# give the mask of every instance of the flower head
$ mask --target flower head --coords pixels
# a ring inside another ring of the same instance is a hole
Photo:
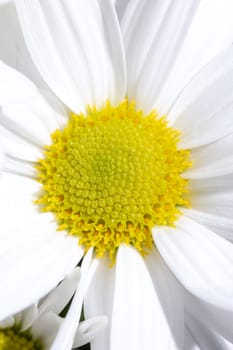
[[[106,254],[114,261],[118,249],[123,243],[134,246],[142,255],[151,250],[153,246],[151,229],[156,225],[174,225],[179,213],[179,207],[188,205],[188,201],[185,195],[188,191],[187,182],[181,175],[190,165],[189,152],[177,149],[178,137],[178,132],[167,126],[165,118],[159,118],[153,113],[144,117],[141,111],[136,111],[134,105],[125,101],[116,107],[112,107],[109,103],[100,110],[90,109],[85,117],[73,115],[64,129],[55,131],[52,136],[53,143],[45,148],[45,155],[36,166],[38,170],[38,179],[42,184],[43,191],[36,203],[41,205],[42,210],[54,213],[59,224],[59,229],[79,238],[79,244],[87,250],[93,246],[97,257],[102,257]]]

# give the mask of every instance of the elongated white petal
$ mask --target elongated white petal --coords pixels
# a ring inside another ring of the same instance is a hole
[[[87,104],[101,105],[108,99],[115,103],[119,102],[125,95],[125,67],[119,27],[113,5],[111,1],[75,1],[70,0],[51,2],[46,0],[24,1],[17,0],[16,5],[20,22],[28,48],[38,69],[50,87],[64,103],[75,112],[84,111]]]
[[[175,342],[178,349],[183,347],[184,335],[184,304],[181,295],[180,287],[177,282],[173,275],[164,262],[159,253],[157,249],[153,249],[150,255],[145,257],[145,262],[149,272],[160,304],[162,309],[166,316],[166,321],[163,326],[163,329],[169,328],[167,330],[174,339]],[[168,292],[168,291],[172,290],[172,293]],[[172,345],[174,348],[174,344]]]
[[[176,344],[177,334],[172,335],[174,330],[179,332],[178,338],[183,334],[182,309],[178,307],[180,312],[180,319],[175,318],[178,325],[174,327],[175,323],[174,314],[171,313],[167,315],[167,312],[172,305],[171,300],[165,298],[163,294],[163,287],[159,283],[161,276],[154,275],[152,280],[142,258],[137,251],[130,247],[123,246],[119,248],[116,265],[116,276],[111,330],[111,350],[120,348],[124,350],[129,349],[146,349],[150,348],[167,349],[180,349],[179,344]],[[151,269],[151,273],[155,273],[152,265],[153,257],[148,262]],[[173,329],[170,328],[170,321],[172,321]],[[155,259],[154,262],[160,261]],[[163,276],[164,280],[167,277]]]
[[[48,348],[51,350],[55,350],[59,348],[61,350],[72,349],[73,342],[75,335],[76,330],[78,326],[79,320],[81,315],[82,301],[83,295],[81,295],[75,294],[75,296],[70,307],[69,311],[60,328],[53,340],[52,345]]]
[[[233,174],[227,174],[229,175],[200,179],[192,179],[190,182],[190,197],[193,209],[189,210],[184,209],[184,214],[207,226],[215,232],[220,234],[224,237],[231,240],[233,237],[233,222],[232,218],[233,214]]]
[[[77,331],[81,314],[83,299],[92,277],[95,270],[95,268],[88,256],[84,256],[84,263],[87,269],[86,274],[81,273],[81,279],[78,287],[71,304],[67,314],[53,343],[49,350],[57,350],[59,347],[59,350],[64,350],[71,349],[75,338],[76,331]]]
[[[105,316],[97,316],[90,319],[81,322],[75,335],[74,341],[73,343],[73,347],[79,347],[88,343],[92,342],[106,327],[108,323],[107,317]]]
[[[191,315],[204,324],[206,328],[210,328],[215,332],[225,338],[233,344],[233,331],[232,326],[233,318],[233,314],[232,310],[225,309],[217,307],[199,299],[188,292],[184,290],[183,293],[183,299],[185,303],[186,308]]]
[[[232,44],[233,30],[232,14],[233,8],[233,4],[231,0],[212,1],[213,0],[202,0],[196,12],[176,61],[165,84],[158,97],[155,101],[154,106],[161,114],[166,114],[171,104],[176,98],[178,94],[188,83],[201,68],[224,49]],[[170,40],[172,43],[173,39],[171,36]]]
[[[110,350],[110,335],[112,314],[113,302],[114,289],[115,277],[115,266],[110,268],[109,261],[103,259],[101,261],[96,259],[96,269],[87,292],[84,299],[84,308],[85,318],[87,319],[101,315],[106,315],[108,319],[108,324],[107,328],[96,337],[91,344],[92,350]]]
[[[62,318],[51,312],[47,312],[39,317],[34,323],[31,328],[31,332],[34,338],[36,339],[40,339],[42,342],[43,346],[45,350],[50,350],[52,344],[62,324],[63,320]]]
[[[176,228],[154,227],[153,234],[154,241],[165,261],[181,283],[192,293],[200,298],[223,308],[228,308],[233,311],[233,245],[229,242],[215,234],[201,225],[183,216],[177,222]]]
[[[40,304],[39,307],[39,313],[43,313],[47,311],[51,311],[59,315],[60,313],[68,303],[73,295],[78,286],[78,285],[80,278],[80,268],[75,268],[71,273],[70,272],[66,278],[51,292],[45,298]]]
[[[24,310],[17,315],[16,319],[16,323],[21,325],[20,326],[21,331],[27,330],[27,329],[31,327],[33,323],[39,316],[39,309],[38,311],[37,303],[35,303]]]
[[[217,204],[214,208],[214,214],[211,214],[203,210],[204,209],[200,210],[193,209],[183,210],[184,214],[188,217],[195,221],[196,221],[217,233],[227,240],[233,241],[233,221],[232,217],[225,217],[219,213],[217,213],[219,207]],[[221,203],[220,202],[220,207],[222,212],[224,213],[227,208],[225,207],[221,207]],[[211,208],[208,208],[209,211],[211,211]],[[216,203],[219,204],[219,202]]]
[[[43,150],[36,145],[32,144],[32,143],[27,141],[15,133],[16,132],[11,131],[0,125],[0,129],[1,145],[3,152],[9,156],[14,158],[21,159],[33,162],[34,161],[43,157]],[[1,110],[0,112],[0,119],[1,117]]]
[[[233,193],[233,174],[231,173],[224,176],[220,176],[216,177],[208,178],[192,179],[190,182],[190,196],[193,208],[202,211],[207,212],[211,214],[218,215],[228,218],[232,218],[233,212],[233,201],[232,197]]]
[[[59,281],[63,279],[66,274],[74,268],[82,257],[82,250],[77,246],[74,239],[66,237],[62,234],[51,230],[49,225],[43,228],[39,233],[14,246],[0,257],[0,265],[1,283],[0,294],[1,302],[0,319],[4,319],[10,315],[18,312],[41,298],[57,285]]]
[[[38,87],[42,87],[47,90],[48,88],[35,66],[28,52],[20,27],[15,7],[14,1],[10,0],[6,0],[4,5],[1,6],[0,17],[1,28],[0,33],[0,59],[12,67],[16,69],[21,72],[33,81]]]
[[[192,150],[191,154],[191,158],[193,165],[190,169],[186,171],[185,176],[190,179],[196,179],[216,177],[221,175],[225,175],[233,173],[233,155],[231,151],[233,148],[233,133],[224,138],[210,144]]]
[[[26,161],[16,158],[18,157],[6,156],[4,162],[2,171],[11,175],[17,175],[30,178],[31,179],[35,179],[36,175],[36,171],[35,166],[37,164],[30,161]]]
[[[16,135],[16,140],[21,137],[23,143],[26,141],[34,147],[42,147],[51,142],[50,135],[59,125],[58,121],[60,117],[58,112],[52,108],[50,104],[42,97],[39,91],[32,82],[20,73],[1,62],[0,63],[0,102],[1,112],[0,124],[1,126],[0,133],[3,133],[3,137],[10,136],[3,132],[5,128],[9,132]],[[9,154],[9,148],[6,144],[6,149]],[[2,142],[4,148],[4,139]],[[12,155],[15,156],[14,152]],[[25,155],[26,158],[27,153]]]
[[[197,193],[199,194],[203,193],[207,194],[217,192],[217,193],[222,192],[226,192],[231,188],[233,187],[233,173],[230,173],[224,176],[220,176],[208,178],[192,179],[190,181],[190,190],[193,194]]]
[[[186,314],[186,324],[189,331],[191,333],[197,344],[199,344],[201,349],[204,350],[227,350],[227,348],[226,344],[222,338],[209,329],[203,325],[203,323],[197,321],[197,320],[187,313]]]
[[[173,127],[181,131],[182,135],[180,147],[184,148],[189,148],[198,147],[218,140],[233,132],[232,113],[233,115],[233,97],[232,93],[233,83],[233,48],[230,47],[205,66],[201,71],[190,83],[183,91],[176,101],[168,115],[169,120],[173,121]]]
[[[126,53],[128,74],[128,95],[130,99],[136,100],[139,107],[148,112],[154,107],[155,101],[167,78],[170,70],[178,54],[186,32],[192,21],[193,16],[199,2],[198,0],[185,1],[181,0],[174,1],[170,0],[159,1],[149,0],[131,0],[124,14],[121,24],[126,49]]]

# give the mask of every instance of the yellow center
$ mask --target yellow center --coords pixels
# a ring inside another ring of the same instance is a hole
[[[45,147],[44,159],[40,159],[37,166],[38,178],[42,185],[43,190],[37,202],[44,211],[50,211],[54,213],[59,224],[59,229],[65,229],[68,233],[79,237],[79,243],[86,248],[95,247],[96,257],[102,257],[106,252],[113,261],[118,247],[123,243],[132,245],[143,255],[152,248],[152,241],[151,228],[156,225],[173,225],[180,213],[179,207],[188,205],[187,194],[187,180],[181,177],[182,172],[190,166],[189,151],[178,149],[179,132],[169,127],[165,118],[159,118],[154,111],[145,117],[141,111],[136,110],[134,103],[129,103],[127,100],[115,107],[108,103],[101,109],[89,108],[87,115],[72,115],[64,130],[56,130],[52,135],[52,144]]]
[[[14,327],[12,328],[4,329],[0,329],[0,350],[42,350],[43,348],[40,342],[37,341],[32,339],[32,337],[29,332],[26,332],[20,333],[18,329]]]

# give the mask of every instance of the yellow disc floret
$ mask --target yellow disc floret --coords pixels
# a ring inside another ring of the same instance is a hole
[[[38,179],[42,184],[42,194],[36,202],[41,205],[43,210],[53,212],[59,224],[59,229],[65,229],[68,233],[79,237],[79,243],[87,249],[94,246],[98,258],[108,253],[113,260],[118,247],[123,243],[133,245],[142,255],[152,248],[151,228],[156,225],[173,225],[180,213],[179,207],[188,205],[187,196],[187,180],[181,177],[182,172],[190,166],[189,151],[179,150],[177,146],[179,136],[179,132],[169,127],[165,118],[159,118],[154,111],[145,117],[142,111],[136,110],[134,103],[130,103],[126,100],[114,108],[109,102],[102,109],[88,108],[87,115],[72,115],[64,130],[56,130],[52,135],[52,145],[45,147],[44,159],[39,160],[37,167],[38,173]]]
[[[16,327],[12,327],[14,328],[0,329],[0,350],[41,350],[43,349],[42,344],[38,341],[33,339],[29,332],[23,332],[21,333]]]

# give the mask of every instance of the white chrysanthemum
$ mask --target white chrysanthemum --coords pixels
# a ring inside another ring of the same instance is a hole
[[[85,1],[60,0],[55,2],[44,0],[16,0],[16,6],[27,49],[17,28],[13,6],[4,8],[1,14],[1,55],[6,62],[27,75],[32,81],[3,63],[0,66],[0,103],[1,107],[0,130],[2,150],[1,157],[0,208],[1,212],[0,247],[1,302],[0,315],[2,319],[23,309],[49,292],[83,258],[85,249],[91,241],[100,255],[111,230],[96,243],[95,239],[106,222],[101,219],[101,214],[111,201],[96,202],[88,208],[89,201],[97,195],[81,191],[80,203],[87,206],[86,214],[95,213],[100,202],[99,225],[82,247],[77,244],[78,238],[68,235],[82,226],[82,240],[94,221],[79,220],[83,212],[65,208],[57,224],[52,213],[40,213],[33,201],[41,196],[41,185],[36,179],[35,165],[43,157],[43,147],[51,144],[50,135],[57,129],[63,130],[71,113],[87,115],[87,104],[91,113],[95,114],[104,106],[104,121],[108,107],[111,111],[126,98],[146,114],[155,109],[159,116],[166,115],[169,125],[181,132],[180,150],[190,150],[192,165],[182,176],[189,181],[189,198],[191,206],[179,207],[180,214],[173,212],[169,218],[174,227],[157,225],[152,230],[154,246],[145,257],[138,253],[141,247],[134,234],[130,245],[122,244],[118,247],[118,232],[114,243],[117,251],[115,264],[110,268],[107,257],[98,259],[94,255],[90,268],[85,268],[90,284],[87,294],[83,288],[85,314],[87,318],[105,313],[109,319],[109,328],[93,342],[93,349],[182,349],[184,344],[185,314],[190,315],[192,332],[195,339],[195,329],[203,329],[200,322],[218,338],[219,334],[233,343],[232,315],[233,307],[233,290],[232,203],[233,160],[231,152],[233,141],[233,93],[233,47],[221,51],[233,41],[232,1],[163,0],[132,0],[122,7],[120,26],[112,2],[107,0]],[[124,171],[138,181],[124,157],[120,162],[122,176],[118,176],[113,192],[117,203],[112,217],[107,216],[112,209],[106,209],[106,219],[115,222],[115,217],[127,217],[130,213],[114,194],[122,189],[116,185],[123,182],[129,199],[132,185],[124,178]],[[58,187],[53,185],[54,173],[63,178],[68,164],[68,175],[73,177],[72,160],[59,168],[50,167],[43,181],[43,191]],[[146,151],[151,144],[131,133],[126,141],[140,146],[136,157],[138,166],[140,153],[143,166],[153,164]],[[137,224],[137,207],[144,207],[139,198],[147,198],[141,186],[139,195],[132,190],[132,198],[140,200],[132,204]],[[108,182],[109,173],[115,174],[111,167],[105,168],[102,159],[96,176]],[[106,142],[90,145],[89,138],[85,136],[85,140],[92,151],[103,146],[109,159],[119,153],[108,150]],[[64,202],[64,195],[58,196],[52,194],[49,198],[46,194],[43,204],[53,203]],[[121,221],[117,227],[122,232],[127,228],[125,243],[132,232],[130,223]],[[85,156],[82,160],[84,172],[79,171],[85,182],[90,163],[85,164]],[[74,189],[63,185],[62,188],[73,195],[68,200],[75,203]],[[140,168],[140,186],[149,175]],[[13,40],[5,40],[11,24],[14,32]],[[169,205],[162,208],[165,216],[159,218],[162,223],[171,207],[169,198]],[[64,224],[67,231],[57,232],[57,227]],[[163,165],[157,163],[158,179]],[[82,186],[83,180],[77,183],[69,180],[69,184]],[[180,193],[179,204],[183,194],[174,185],[174,192]],[[142,151],[140,144],[141,140],[148,146]],[[65,132],[69,136],[72,129],[69,125]],[[101,193],[106,189],[102,187],[93,190]],[[62,142],[67,138],[57,131]],[[150,196],[149,182],[144,182]],[[28,49],[35,65],[29,60]],[[165,196],[158,196],[158,200],[164,201]],[[66,333],[67,338],[72,339],[72,334]],[[51,91],[61,100],[60,104]],[[151,220],[150,215],[145,215],[145,219]],[[129,155],[134,159],[133,150]],[[108,137],[113,136],[108,129]],[[141,236],[141,226],[137,228]],[[61,206],[54,208],[59,212]],[[51,157],[48,163],[53,164]],[[153,205],[153,216],[156,210]]]
[[[73,326],[66,319],[75,319],[80,316],[81,308],[77,311],[77,304],[72,301],[69,309],[65,318],[58,316],[65,308],[77,290],[80,278],[80,268],[76,268],[52,291],[46,297],[19,313],[9,317],[0,322],[0,349],[12,349],[48,350],[52,348],[57,349],[64,346],[65,339],[60,339],[60,333]],[[93,340],[98,333],[106,327],[106,317],[100,316],[88,320],[80,322],[78,327],[73,334],[73,340],[69,335],[70,345],[66,344],[66,349],[76,348],[85,344]],[[79,302],[80,306],[83,302]],[[59,339],[60,343],[56,340]]]

